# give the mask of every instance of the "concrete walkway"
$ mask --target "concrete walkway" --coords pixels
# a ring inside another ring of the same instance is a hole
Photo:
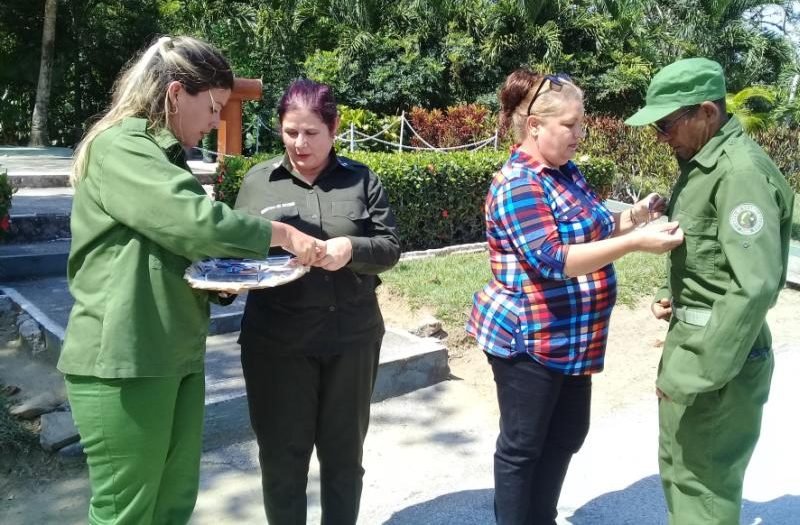
[[[365,525],[464,525],[493,523],[492,504],[493,493],[492,456],[497,430],[496,410],[475,397],[469,387],[457,381],[450,381],[373,405],[372,421],[365,451],[365,485],[359,523]],[[603,418],[595,417],[587,442],[572,462],[561,498],[559,524],[586,525],[666,525],[666,513],[657,469],[657,409],[655,399],[630,406]],[[800,424],[795,404],[796,378],[800,372],[800,345],[785,345],[776,350],[776,367],[771,397],[766,408],[761,439],[748,471],[744,491],[743,524],[800,524],[800,457],[797,452]],[[257,451],[254,441],[246,441],[204,454],[200,498],[192,523],[214,525],[222,523],[263,524]],[[319,523],[318,467],[313,460],[309,486],[309,523]]]
[[[373,404],[371,427],[366,443],[364,463],[366,474],[359,525],[481,525],[493,523],[492,506],[493,491],[492,458],[497,431],[496,408],[463,382],[451,380],[399,397]],[[635,403],[613,413],[594,417],[589,437],[572,463],[563,489],[559,511],[558,525],[666,525],[665,508],[659,482],[656,457],[657,427],[656,400]],[[800,373],[800,344],[778,346],[771,396],[765,410],[762,435],[746,476],[742,525],[792,525],[800,522],[800,457],[797,446],[800,430],[796,404],[796,379]],[[200,496],[191,523],[197,525],[264,524],[256,443],[249,437],[236,442],[205,451],[202,458]],[[89,490],[84,470],[80,476],[50,487],[34,501],[7,501],[0,503],[0,523],[11,525],[37,525],[56,522],[67,525],[84,523]],[[308,524],[319,524],[319,468],[312,457],[308,496]]]

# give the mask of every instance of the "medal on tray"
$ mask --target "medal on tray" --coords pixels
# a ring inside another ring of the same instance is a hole
[[[295,258],[290,256],[273,256],[263,260],[247,259],[229,259],[215,258],[207,259],[194,263],[187,268],[184,277],[193,288],[208,290],[241,291],[279,286],[297,279],[309,271],[309,267],[299,264]]]

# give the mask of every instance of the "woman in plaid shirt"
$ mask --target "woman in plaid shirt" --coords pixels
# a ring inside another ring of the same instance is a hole
[[[467,329],[487,355],[494,374],[500,411],[500,430],[495,453],[495,513],[498,524],[555,524],[559,494],[572,455],[579,450],[588,432],[590,416],[591,374],[602,370],[610,315],[616,296],[616,280],[612,261],[634,250],[664,253],[683,242],[683,234],[677,223],[643,225],[661,216],[667,202],[654,193],[620,214],[608,210],[571,160],[584,134],[583,92],[565,75],[540,75],[521,68],[508,76],[499,95],[503,120],[510,125],[517,141],[510,158],[493,179],[485,205],[487,236],[493,279],[476,296]]]

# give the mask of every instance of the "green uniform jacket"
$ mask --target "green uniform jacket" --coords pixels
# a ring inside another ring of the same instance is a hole
[[[155,136],[148,132],[146,120],[129,118],[102,133],[91,143],[86,174],[76,188],[71,218],[72,243],[68,263],[69,288],[75,300],[68,324],[58,367],[63,373],[110,378],[183,375],[202,371],[205,345],[209,321],[209,292],[191,289],[182,277],[189,263],[207,257],[264,257],[271,239],[271,226],[269,222],[235,212],[225,205],[211,200],[189,170],[182,147],[171,133],[165,131]]]
[[[400,248],[394,217],[379,178],[366,166],[331,152],[328,165],[311,185],[293,171],[288,158],[276,158],[253,167],[245,177],[235,207],[258,216],[292,225],[303,232],[321,239],[345,236],[352,242],[352,259],[345,267],[333,272],[316,267],[296,281],[278,287],[251,291],[248,295],[239,342],[246,348],[251,347],[274,354],[293,355],[330,355],[374,345],[384,334],[384,326],[375,291],[380,282],[377,274],[392,267],[399,260]]]
[[[697,394],[718,390],[738,374],[753,349],[768,350],[771,346],[771,335],[765,320],[768,309],[773,306],[786,280],[787,264],[794,195],[783,176],[763,150],[744,133],[738,120],[733,116],[689,162],[680,162],[681,174],[675,186],[668,209],[669,220],[678,220],[685,235],[685,242],[670,253],[668,261],[669,284],[659,292],[655,300],[672,296],[673,308],[687,307],[711,311],[706,324],[685,322],[672,317],[658,374],[657,387],[677,403],[691,405]]]

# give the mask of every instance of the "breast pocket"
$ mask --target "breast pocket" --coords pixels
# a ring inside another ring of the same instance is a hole
[[[593,218],[590,210],[585,209],[579,205],[575,205],[566,209],[557,211],[555,216],[560,237],[563,242],[570,244],[588,242],[592,240],[593,222]]]
[[[685,260],[685,267],[689,270],[704,276],[712,276],[715,272],[719,265],[721,249],[718,239],[718,222],[716,217],[696,217],[684,214],[677,217],[684,234],[684,241],[686,253]]]
[[[261,210],[261,216],[266,219],[284,223],[290,223],[297,220],[299,217],[299,211],[297,207],[293,202],[289,204],[284,204],[265,208]]]
[[[360,235],[364,233],[366,221],[370,218],[369,213],[365,204],[357,199],[350,201],[332,201],[331,216],[338,235]]]

